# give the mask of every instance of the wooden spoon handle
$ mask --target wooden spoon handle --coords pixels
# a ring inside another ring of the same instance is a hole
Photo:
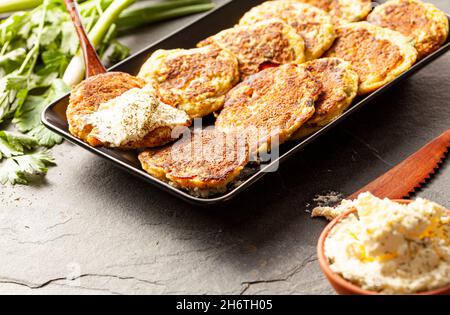
[[[80,16],[76,7],[76,0],[64,0],[67,9],[70,15],[76,30],[77,34],[79,38],[84,57],[85,64],[86,70],[86,77],[91,77],[103,73],[107,72],[98,55],[95,49],[89,39],[83,26]]]

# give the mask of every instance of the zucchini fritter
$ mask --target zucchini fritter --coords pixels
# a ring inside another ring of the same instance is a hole
[[[372,0],[296,0],[296,1],[309,4],[317,7],[329,13],[332,17],[334,22],[338,24],[345,22],[355,22],[365,19],[372,9]]]
[[[324,55],[327,57],[335,57],[343,59],[351,63],[352,67],[359,75],[360,84],[358,94],[363,95],[374,91],[390,82],[412,66],[415,62],[417,58],[417,52],[410,39],[398,32],[384,28],[365,22],[358,22],[342,25],[337,28],[337,38],[331,49]]]
[[[448,19],[444,13],[432,4],[423,2],[416,0],[390,0],[374,9],[372,13],[368,16],[367,21],[376,25],[394,30],[399,32],[414,39],[419,59],[423,58],[435,51],[446,41],[449,31],[449,26]]]
[[[283,1],[268,1],[252,9],[245,14],[240,21],[240,25],[252,25],[259,21],[264,21],[271,18],[279,18],[294,28],[298,34],[302,36],[305,42],[306,48],[306,60],[311,60],[319,58],[332,44],[335,38],[334,26],[330,15],[320,9],[310,5],[298,2],[294,0],[285,0]]]
[[[227,132],[236,132],[247,136],[250,147],[251,153],[256,154],[272,147],[276,141],[280,144],[284,142],[308,120],[315,113],[314,102],[318,99],[321,89],[321,85],[310,72],[303,67],[293,64],[288,64],[273,68],[269,68],[249,77],[234,88],[229,92],[223,109],[216,121],[216,127],[220,130]]]
[[[134,88],[141,88],[145,86],[145,81],[125,73],[119,72],[109,72],[91,77],[83,81],[73,88],[66,114],[69,125],[69,130],[71,134],[84,141],[88,142],[88,136],[94,127],[89,123],[88,119],[90,115],[97,111],[98,107],[102,104],[119,96],[125,92]]]
[[[295,29],[278,19],[273,19],[260,22],[247,26],[242,26],[238,25],[233,28],[225,30],[199,43],[198,46],[201,47],[206,45],[215,44],[224,49],[230,50],[238,59],[241,79],[260,71],[260,66],[265,63],[285,64],[290,62],[301,63],[305,62],[305,45],[302,37],[296,33]]]
[[[157,92],[163,102],[182,110],[186,111],[191,118],[203,117],[218,110],[223,106],[225,95],[239,80],[238,61],[232,53],[215,46],[211,45],[205,47],[186,50],[182,49],[168,50],[158,50],[150,57],[142,67],[138,76],[148,82]]]
[[[315,104],[316,111],[312,118],[292,136],[292,140],[306,137],[336,119],[349,107],[356,96],[358,91],[358,75],[351,67],[350,63],[338,58],[325,58],[314,60],[302,65],[320,81],[322,85],[321,94]]]
[[[207,197],[214,194],[225,192],[228,184],[234,180],[241,172],[244,167],[248,162],[249,155],[248,146],[244,138],[235,134],[227,134],[214,129],[209,128],[204,130],[196,130],[173,144],[157,150],[149,150],[142,153],[139,156],[143,169],[151,175],[157,178],[170,183],[176,187],[188,190],[191,194],[201,197]]]

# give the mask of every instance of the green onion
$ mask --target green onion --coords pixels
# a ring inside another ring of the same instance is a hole
[[[1,0],[0,3],[0,14],[16,11],[31,9],[36,7],[41,4],[42,4],[43,0]]]
[[[134,0],[117,0],[112,2],[112,4],[106,9],[97,22],[94,27],[89,34],[89,37],[93,45],[96,47],[100,44],[104,36],[107,34],[108,30],[117,19],[121,12],[136,1]]]
[[[147,1],[140,1],[136,3],[132,6],[124,11],[120,16],[122,17],[133,16],[140,16],[145,17],[146,13],[150,14],[160,10],[165,10],[177,8],[184,6],[187,6],[200,4],[211,3],[211,0],[167,0],[158,2],[145,0]]]
[[[183,16],[207,11],[212,9],[215,5],[209,0],[173,0],[159,3],[145,2],[139,3],[126,10],[121,14],[117,23],[119,30],[123,30],[138,27],[147,24]]]

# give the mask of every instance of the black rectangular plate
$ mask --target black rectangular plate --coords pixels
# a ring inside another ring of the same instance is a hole
[[[411,68],[389,84],[365,97],[356,100],[349,110],[344,113],[341,117],[306,139],[301,141],[283,144],[280,148],[279,158],[256,171],[241,181],[239,186],[231,189],[225,194],[206,199],[193,197],[187,193],[149,175],[142,169],[135,153],[103,148],[94,148],[73,136],[69,133],[67,120],[65,114],[69,98],[68,94],[47,107],[42,114],[42,121],[46,127],[61,135],[71,142],[82,147],[87,150],[108,160],[128,172],[142,179],[155,186],[159,187],[177,197],[196,205],[212,205],[227,201],[235,197],[265,175],[269,169],[288,158],[292,156],[321,135],[327,132],[347,117],[370,102],[375,98],[420,69],[450,49],[450,43],[448,39],[442,47],[431,55],[417,63]],[[196,46],[197,42],[222,30],[233,26],[245,12],[264,1],[260,0],[235,0],[220,7],[173,34],[149,46],[140,52],[115,66],[109,70],[121,71],[136,75],[141,66],[152,53],[158,49],[191,48]]]

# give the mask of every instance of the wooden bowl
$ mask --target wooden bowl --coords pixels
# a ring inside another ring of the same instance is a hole
[[[319,240],[317,248],[317,253],[320,266],[327,279],[338,294],[343,295],[379,295],[379,292],[373,291],[365,290],[350,282],[331,270],[328,260],[325,255],[325,241],[331,231],[337,223],[357,210],[352,210],[343,214],[331,222],[322,233]],[[443,288],[431,291],[418,293],[415,295],[450,295],[450,284]],[[393,200],[399,203],[408,204],[412,202],[411,200]]]

